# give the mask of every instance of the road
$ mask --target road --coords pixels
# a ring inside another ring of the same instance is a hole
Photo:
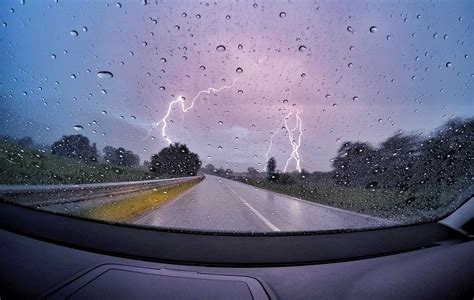
[[[286,196],[227,179],[207,175],[205,180],[172,201],[159,208],[145,214],[132,221],[136,224],[187,229],[218,231],[259,232],[280,231],[313,231],[339,229],[365,228],[390,224],[388,221],[339,209],[313,203]]]

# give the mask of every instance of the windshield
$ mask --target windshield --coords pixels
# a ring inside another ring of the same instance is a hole
[[[271,1],[44,1],[14,0],[0,3],[1,70],[0,75],[0,196],[3,200],[53,212],[106,221],[183,229],[239,232],[357,230],[435,221],[452,212],[473,194],[474,172],[474,115],[473,86],[474,72],[472,35],[474,2],[470,1]]]

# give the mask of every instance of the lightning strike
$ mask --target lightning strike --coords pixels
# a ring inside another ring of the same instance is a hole
[[[275,131],[271,133],[269,146],[265,155],[266,161],[268,161],[269,157],[273,144],[273,139],[274,135],[276,135],[283,124],[286,132],[288,136],[289,141],[292,148],[292,151],[286,162],[283,172],[287,171],[289,163],[294,160],[296,164],[296,170],[301,173],[301,156],[299,152],[299,149],[301,145],[302,133],[302,120],[300,116],[301,110],[297,110],[296,113],[291,112],[286,115],[281,121]],[[288,125],[288,121],[294,113],[294,115],[296,122],[295,127],[290,130]]]
[[[225,89],[233,88],[237,80],[236,78],[231,85],[227,85],[217,88],[210,87],[204,90],[199,91],[192,99],[190,105],[186,107],[185,99],[183,96],[179,96],[174,100],[169,103],[167,111],[163,118],[159,121],[152,124],[152,128],[150,129],[146,138],[150,135],[151,131],[155,129],[161,125],[161,133],[162,137],[166,140],[168,144],[172,144],[174,142],[167,136],[166,129],[168,124],[167,120],[169,117],[174,106],[179,105],[183,113],[185,113],[189,110],[193,108],[196,101],[202,94],[207,94],[216,93],[221,91]]]

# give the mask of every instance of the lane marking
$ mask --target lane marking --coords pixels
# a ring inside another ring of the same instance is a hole
[[[332,210],[352,215],[356,215],[364,218],[376,220],[384,223],[388,223],[390,225],[397,225],[401,223],[388,219],[386,219],[370,215],[352,211],[336,207],[334,207],[311,201],[303,199],[273,191],[241,182],[235,180],[235,183],[240,184],[245,186],[249,186],[264,192],[270,193],[286,198],[293,200],[299,201],[304,203],[328,209],[328,210]]]
[[[243,202],[243,204],[247,206],[260,220],[272,230],[275,231],[281,231],[279,228],[272,223],[266,218],[261,214],[243,198],[233,189],[228,185],[226,184],[227,187]]]

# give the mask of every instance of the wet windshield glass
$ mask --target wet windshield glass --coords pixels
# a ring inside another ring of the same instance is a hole
[[[366,1],[202,1],[42,1],[14,0],[0,3],[1,70],[0,75],[0,198],[8,201],[45,210],[101,220],[153,226],[218,231],[248,232],[359,229],[434,221],[453,211],[473,193],[474,171],[473,157],[474,117],[473,88],[474,72],[472,35],[474,2],[470,1]]]

